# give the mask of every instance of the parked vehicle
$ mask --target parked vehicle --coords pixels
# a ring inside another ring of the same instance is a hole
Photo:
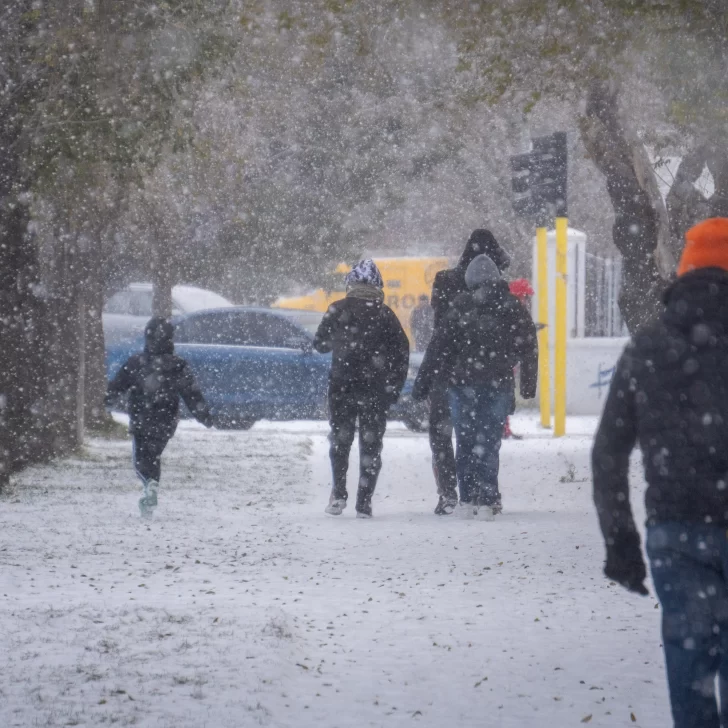
[[[308,320],[309,330],[296,321],[301,312],[242,307],[228,307],[191,313],[174,318],[175,346],[178,353],[188,361],[211,409],[217,426],[224,429],[248,429],[258,420],[322,419],[326,417],[328,377],[332,356],[318,354],[313,348],[313,322]],[[390,418],[403,421],[410,429],[420,432],[427,422],[427,407],[411,401],[410,393],[421,357],[413,356],[409,375],[399,402],[390,409]],[[141,337],[134,342],[107,343],[107,375],[111,379],[129,355],[143,346]]]
[[[110,297],[104,306],[102,317],[105,340],[109,344],[135,341],[141,335],[147,322],[152,316],[153,287],[151,283],[131,283]],[[179,285],[172,288],[172,315],[176,316],[206,309],[229,307],[234,305],[222,296],[212,291],[193,286]]]
[[[410,325],[411,312],[417,305],[421,295],[430,296],[435,275],[439,271],[449,267],[449,259],[445,257],[374,257],[373,258],[382,275],[384,282],[385,303],[395,312],[409,339],[413,341]],[[328,286],[297,297],[281,297],[272,304],[274,308],[305,310],[325,312],[330,304],[346,296],[344,278],[351,268],[342,262],[331,276]]]

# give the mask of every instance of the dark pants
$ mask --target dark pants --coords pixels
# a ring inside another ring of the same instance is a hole
[[[499,453],[506,418],[512,410],[514,395],[512,385],[491,386],[487,385],[476,387],[451,387],[449,391],[451,409],[456,435],[456,463],[461,502],[492,506],[501,499],[498,485]]]
[[[671,704],[675,728],[728,728],[728,533],[725,527],[701,524],[666,523],[648,528],[647,549],[654,583],[662,608],[662,632]],[[715,686],[716,674],[719,678],[721,710],[717,704]]]
[[[436,382],[430,392],[429,439],[432,456],[432,463],[438,494],[448,498],[457,498],[457,477],[455,457],[452,439],[453,429],[448,392],[448,382]]]
[[[145,485],[150,479],[159,482],[161,474],[161,456],[168,442],[168,439],[152,438],[147,437],[137,434],[133,434],[133,461],[135,472]]]
[[[381,398],[351,394],[337,394],[329,396],[329,418],[331,427],[330,440],[330,456],[333,474],[333,494],[335,498],[347,499],[346,478],[351,447],[354,439],[357,418],[359,422],[360,472],[357,496],[357,508],[369,505],[373,494],[381,467],[381,453],[386,426],[388,405]]]

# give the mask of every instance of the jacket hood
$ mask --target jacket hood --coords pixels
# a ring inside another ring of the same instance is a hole
[[[173,341],[174,329],[171,323],[164,318],[160,317],[153,317],[147,324],[145,328],[145,350],[148,354],[157,356],[165,354],[170,354],[174,353],[174,345]]]
[[[710,336],[728,333],[728,272],[717,268],[706,268],[685,274],[678,279],[665,291],[664,300],[667,307],[663,317],[665,323],[691,335],[694,344],[706,343]]]
[[[507,268],[510,264],[510,257],[503,248],[499,245],[494,236],[488,229],[476,229],[470,236],[457,266],[460,270],[464,273],[470,263],[479,255],[484,254],[491,258],[501,272]]]

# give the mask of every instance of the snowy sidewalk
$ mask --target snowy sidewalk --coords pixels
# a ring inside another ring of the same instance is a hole
[[[209,432],[185,423],[165,454],[160,507],[153,523],[140,522],[136,508],[138,489],[131,472],[129,442],[92,441],[86,457],[24,472],[0,503],[0,726],[166,726],[178,728],[421,726],[664,726],[670,724],[655,599],[634,597],[601,577],[603,550],[591,499],[588,463],[593,420],[569,421],[570,436],[557,442],[539,431],[531,417],[515,417],[514,430],[531,434],[524,441],[505,441],[502,453],[502,488],[506,513],[493,524],[434,517],[435,497],[427,438],[392,425],[385,441],[384,464],[371,521],[355,520],[351,507],[338,519],[322,514],[330,488],[324,423],[259,424],[249,432]],[[635,466],[636,501],[641,499],[642,481]]]

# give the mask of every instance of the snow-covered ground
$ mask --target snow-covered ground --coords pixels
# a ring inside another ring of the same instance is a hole
[[[259,424],[249,432],[209,431],[185,422],[164,456],[161,504],[152,523],[140,522],[128,441],[91,441],[83,457],[29,470],[18,477],[0,502],[0,726],[134,725],[177,728],[427,726],[664,726],[670,724],[655,599],[632,596],[601,577],[603,549],[591,500],[588,464],[593,419],[569,421],[570,436],[558,441],[539,431],[531,415],[516,416],[513,429],[528,433],[527,440],[504,442],[501,472],[505,514],[493,524],[434,517],[435,494],[426,438],[391,424],[385,443],[384,464],[371,521],[353,519],[353,508],[337,519],[323,514],[329,483],[324,423]],[[641,500],[642,481],[635,459],[636,500]]]

